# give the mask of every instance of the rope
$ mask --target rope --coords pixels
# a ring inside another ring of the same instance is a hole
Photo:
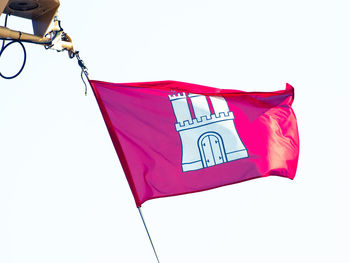
[[[87,96],[87,85],[85,81],[83,76],[85,75],[86,79],[89,80],[88,71],[88,70],[82,59],[80,58],[79,51],[77,51],[73,53],[72,58],[75,56],[77,58],[78,64],[81,68],[81,78],[84,84],[85,88],[85,96]]]

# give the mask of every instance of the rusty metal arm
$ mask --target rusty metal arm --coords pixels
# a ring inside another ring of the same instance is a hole
[[[12,30],[8,28],[0,26],[0,38],[8,40],[15,40],[32,43],[37,44],[46,45],[50,45],[54,44],[54,39],[49,38],[45,37],[42,37],[18,31]],[[70,39],[69,43],[68,41],[61,40],[60,42],[60,46],[63,49],[73,52],[74,52],[74,49],[73,44]]]
[[[51,43],[51,39],[45,37],[41,37],[34,35],[18,31],[12,30],[8,28],[0,26],[0,38],[6,39],[9,40],[17,40],[27,42],[34,42],[34,43],[46,45]]]

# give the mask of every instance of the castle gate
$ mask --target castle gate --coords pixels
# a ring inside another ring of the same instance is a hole
[[[203,166],[204,167],[208,167],[223,163],[228,161],[227,160],[226,155],[223,143],[223,141],[220,135],[212,132],[207,132],[209,133],[205,133],[199,138],[198,143],[199,148],[201,155]]]

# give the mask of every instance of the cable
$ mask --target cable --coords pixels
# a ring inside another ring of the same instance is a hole
[[[3,47],[0,52],[0,58],[1,56],[7,47],[9,47],[11,44],[18,43],[20,44],[23,50],[24,57],[22,65],[20,69],[15,75],[11,76],[4,76],[0,71],[0,76],[5,79],[12,79],[17,77],[23,70],[25,66],[26,62],[27,55],[26,54],[26,50],[24,46],[20,41],[15,40],[8,43],[4,46]]]
[[[26,55],[26,50],[22,42],[17,40],[13,40],[5,45],[5,43],[6,39],[2,38],[0,38],[0,39],[4,40],[3,41],[0,52],[0,58],[6,48],[15,43],[19,43],[23,50],[24,57],[22,65],[20,69],[15,75],[11,76],[4,76],[0,71],[0,76],[5,79],[12,79],[17,77],[23,70],[25,66],[26,62],[27,54]],[[6,27],[7,26],[8,14],[6,14],[4,26]]]

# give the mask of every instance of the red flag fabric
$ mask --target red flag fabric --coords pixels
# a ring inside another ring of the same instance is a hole
[[[156,198],[196,192],[266,176],[275,175],[293,179],[296,173],[299,151],[299,142],[296,118],[291,107],[294,97],[294,88],[287,83],[285,90],[270,92],[246,92],[235,90],[218,89],[199,85],[173,81],[166,81],[117,84],[91,80],[90,81],[104,119],[138,207],[148,200]]]

